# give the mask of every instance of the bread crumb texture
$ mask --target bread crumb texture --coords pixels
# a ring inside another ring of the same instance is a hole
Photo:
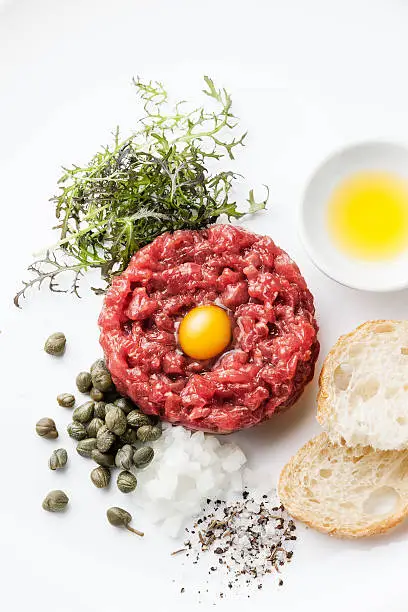
[[[378,450],[399,450],[408,449],[408,321],[378,320],[380,321],[368,321],[349,334],[341,337],[327,356],[321,372],[317,419],[332,441],[352,447],[357,446],[370,446]]]
[[[282,470],[279,485],[279,494],[281,501],[289,513],[295,518],[320,531],[339,537],[353,538],[381,534],[400,523],[408,515],[408,451],[377,451],[368,447],[351,448],[331,442],[327,434],[322,433],[304,445]]]

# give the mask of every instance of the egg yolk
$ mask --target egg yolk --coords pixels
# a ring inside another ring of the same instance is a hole
[[[180,324],[178,332],[178,340],[183,352],[194,359],[203,360],[215,357],[227,347],[231,340],[231,325],[229,317],[226,311],[219,306],[211,305],[202,305],[194,308],[185,315]]]
[[[342,183],[333,192],[328,208],[328,224],[331,235],[338,247],[349,254],[362,259],[371,260],[386,259],[397,255],[408,247],[408,183],[396,175],[389,173],[363,172],[351,176]]]

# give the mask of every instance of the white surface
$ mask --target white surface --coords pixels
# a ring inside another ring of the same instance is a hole
[[[398,144],[378,141],[354,144],[335,152],[318,167],[307,186],[300,206],[299,225],[301,240],[310,256],[317,266],[331,278],[351,288],[372,291],[394,291],[408,287],[408,251],[406,250],[391,259],[369,262],[347,255],[336,246],[327,228],[327,214],[328,204],[334,190],[348,177],[361,172],[387,172],[408,180],[408,149]]]
[[[235,1],[83,0],[20,0],[0,11],[0,129],[2,299],[1,303],[2,415],[1,558],[1,600],[4,610],[55,612],[160,609],[172,610],[213,609],[210,601],[199,606],[178,559],[168,557],[174,545],[149,526],[148,516],[135,516],[134,523],[148,532],[144,541],[108,526],[103,511],[111,504],[129,505],[119,493],[95,490],[88,480],[89,465],[76,455],[64,429],[70,415],[55,405],[55,394],[72,389],[72,377],[99,353],[96,317],[102,300],[91,296],[78,301],[71,297],[34,293],[19,312],[10,302],[33,252],[52,241],[53,210],[47,199],[53,193],[61,164],[85,161],[98,145],[106,142],[114,125],[133,126],[135,118],[134,96],[129,84],[132,74],[162,79],[176,96],[191,98],[201,86],[201,76],[208,73],[230,90],[249,139],[236,164],[253,185],[268,183],[271,188],[270,210],[248,223],[249,228],[268,233],[297,260],[316,298],[323,357],[337,337],[368,318],[406,318],[408,292],[384,295],[365,294],[339,286],[315,269],[299,243],[294,219],[303,190],[314,167],[332,151],[350,142],[380,138],[408,142],[408,82],[406,76],[408,3],[404,0],[293,0]],[[252,598],[220,600],[220,610],[273,609],[289,612],[357,610],[361,612],[406,611],[406,525],[388,537],[361,542],[338,541],[301,529],[296,558],[285,574],[283,588],[266,587]],[[253,467],[263,465],[274,482],[283,463],[318,427],[313,417],[317,378],[294,409],[265,425],[232,437],[242,445]],[[38,439],[33,432],[36,420],[43,415],[55,416],[62,433],[59,442],[71,452],[68,472],[55,474],[47,469],[47,457],[56,444]],[[67,490],[73,502],[65,516],[47,515],[41,508],[42,495],[58,485]],[[70,342],[64,360],[52,360],[41,350],[45,335],[62,328]]]

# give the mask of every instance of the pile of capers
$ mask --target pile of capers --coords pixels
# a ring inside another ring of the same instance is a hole
[[[145,442],[156,441],[162,434],[158,418],[144,414],[128,399],[120,395],[115,388],[111,376],[103,359],[99,359],[92,364],[89,372],[83,371],[76,376],[76,385],[79,391],[90,395],[90,400],[75,408],[75,396],[70,393],[62,393],[56,397],[60,407],[73,408],[72,421],[67,428],[69,436],[78,442],[76,448],[79,455],[93,460],[99,465],[92,470],[90,475],[92,483],[98,488],[106,488],[111,480],[111,469],[116,467],[121,470],[117,478],[117,486],[121,492],[126,493],[134,491],[137,485],[137,478],[131,470],[145,468],[154,458],[154,450]],[[62,491],[56,490],[50,492],[43,501],[43,509],[53,512],[59,512],[65,509],[68,503],[68,496]],[[110,523],[116,526],[123,526],[139,535],[144,534],[128,526],[132,516],[121,508],[110,508],[107,515]],[[65,350],[66,339],[63,333],[59,332],[47,338],[44,348],[47,353],[56,356],[62,355]],[[53,419],[46,417],[39,420],[36,425],[36,431],[39,436],[50,439],[58,438],[58,430]],[[49,460],[49,469],[58,470],[65,467],[68,457],[66,450],[61,448],[53,451]]]
[[[111,470],[116,467],[121,470],[117,478],[117,486],[122,493],[130,493],[137,487],[137,478],[131,470],[135,468],[144,468],[153,460],[154,452],[150,446],[141,446],[147,442],[157,440],[161,435],[161,429],[156,418],[144,414],[128,399],[119,395],[114,387],[111,376],[103,359],[99,359],[92,364],[89,371],[81,371],[76,378],[76,384],[79,391],[90,395],[91,399],[73,410],[72,420],[67,429],[70,436],[77,441],[76,451],[82,456],[90,458],[99,465],[91,471],[91,480],[96,487],[101,488],[107,487],[111,480]],[[72,396],[68,394],[60,394],[56,400],[63,406],[73,407]]]

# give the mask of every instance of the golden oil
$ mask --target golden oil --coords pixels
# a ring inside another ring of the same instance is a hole
[[[338,248],[352,256],[368,260],[376,260],[393,258],[408,248],[408,182],[400,177],[389,172],[361,172],[352,175],[341,183],[333,192],[328,205],[328,225],[330,234]]]

